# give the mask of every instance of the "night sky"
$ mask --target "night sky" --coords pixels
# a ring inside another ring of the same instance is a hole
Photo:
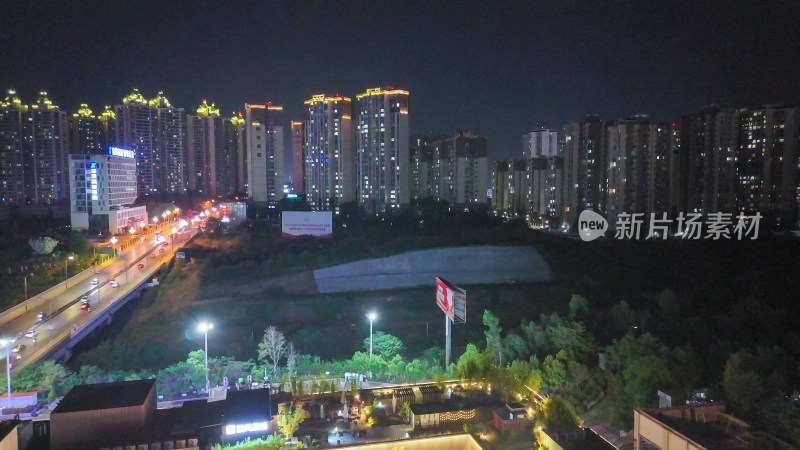
[[[161,89],[173,104],[192,112],[203,98],[215,102],[225,115],[244,109],[242,104],[268,101],[285,105],[285,121],[302,119],[304,100],[317,93],[353,96],[371,87],[393,86],[411,91],[410,117],[412,133],[450,134],[457,129],[469,129],[489,139],[490,159],[521,156],[521,135],[539,125],[557,127],[595,112],[608,121],[635,114],[650,114],[653,119],[672,121],[709,103],[738,106],[799,102],[800,90],[800,2],[727,1],[710,3],[661,1],[447,2],[312,2],[290,1],[258,2],[40,2],[13,0],[4,2],[0,32],[0,89],[16,88],[26,103],[33,103],[40,89],[46,89],[51,99],[71,113],[84,101],[98,113],[104,105],[117,103],[136,86],[149,98]]]

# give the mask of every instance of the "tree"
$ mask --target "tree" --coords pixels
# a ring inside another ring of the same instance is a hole
[[[558,397],[548,398],[544,403],[542,411],[542,417],[545,428],[550,431],[571,431],[576,430],[582,426],[581,422],[573,406],[568,402],[562,398]]]
[[[405,420],[408,420],[410,413],[410,406],[409,402],[403,402],[398,409],[398,415]]]
[[[668,288],[661,292],[658,301],[659,311],[664,318],[671,319],[675,319],[680,316],[681,308],[680,302],[675,294],[671,289]]]
[[[400,339],[390,334],[378,331],[372,335],[373,347],[373,353],[381,356],[387,360],[391,360],[396,355],[402,355],[404,352],[404,345]],[[370,344],[370,339],[366,338],[364,342],[365,351],[369,352]]]
[[[297,354],[295,351],[293,343],[289,342],[288,346],[286,367],[288,372],[291,374],[295,372],[297,367]]]
[[[481,379],[487,374],[494,361],[494,355],[488,351],[482,352],[473,344],[468,344],[465,352],[460,356],[456,365],[455,372],[457,377],[465,379]]]
[[[42,237],[44,238],[33,239],[29,239],[28,242],[31,247],[37,254],[41,255],[50,254],[55,248],[58,244],[58,241],[50,237]]]
[[[585,298],[577,294],[573,294],[570,299],[569,304],[569,308],[570,312],[569,317],[574,319],[581,315],[589,315],[589,310],[588,303]]]
[[[486,350],[495,355],[495,360],[498,365],[502,366],[503,362],[503,341],[501,337],[502,328],[499,325],[499,319],[488,310],[485,310],[483,316],[483,325],[487,328],[484,332],[486,339]]]
[[[303,412],[292,403],[292,404],[286,407],[280,412],[276,418],[276,422],[281,432],[287,440],[291,438],[305,418]]]
[[[287,350],[285,335],[274,326],[269,326],[265,331],[264,336],[258,346],[258,356],[260,360],[272,365],[272,376],[276,376],[279,362]]]

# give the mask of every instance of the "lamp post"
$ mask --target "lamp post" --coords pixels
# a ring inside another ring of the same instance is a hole
[[[27,284],[27,276],[31,276],[34,274],[32,273],[24,275],[24,302],[26,306],[26,311],[28,310],[27,299],[28,301]]]
[[[205,349],[204,353],[205,359],[205,364],[206,386],[206,391],[207,395],[209,394],[210,384],[209,380],[208,361],[208,331],[213,328],[213,324],[208,322],[204,322],[199,324],[198,329],[204,333],[204,337]]]
[[[110,239],[111,244],[112,242],[112,255],[115,256],[116,256],[116,252],[115,245],[118,240],[115,236],[112,236]]]
[[[10,409],[11,405],[11,392],[10,369],[11,369],[10,364],[10,352],[9,345],[15,341],[12,339],[0,339],[0,345],[4,346],[6,350],[6,366],[7,384],[8,406]]]
[[[371,371],[373,352],[373,323],[377,316],[375,312],[371,312],[365,315],[369,319],[370,327],[370,340],[369,363],[369,375],[370,381],[372,378],[372,369]]]
[[[65,261],[65,289],[68,288],[68,263],[69,261],[74,259],[74,257],[73,255],[69,255]]]

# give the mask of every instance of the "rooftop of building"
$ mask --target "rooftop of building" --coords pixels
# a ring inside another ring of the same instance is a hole
[[[118,382],[80,385],[73,387],[61,401],[52,414],[109,409],[135,406],[144,404],[149,394],[155,387],[155,379],[147,380],[125,381]]]
[[[416,415],[422,415],[439,413],[452,412],[464,410],[469,410],[474,408],[465,408],[449,402],[444,402],[442,403],[418,404],[410,405],[410,410]]]

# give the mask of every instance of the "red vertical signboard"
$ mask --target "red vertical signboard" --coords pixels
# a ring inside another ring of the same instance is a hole
[[[449,286],[447,282],[437,277],[436,280],[436,298],[437,304],[452,322],[454,319],[454,290]]]

